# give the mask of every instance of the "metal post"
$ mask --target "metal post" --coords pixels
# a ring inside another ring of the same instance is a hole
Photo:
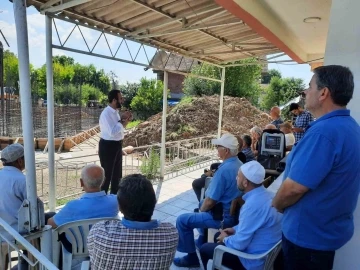
[[[13,0],[14,10],[14,15],[16,27],[18,50],[19,68],[20,90],[21,114],[25,153],[26,178],[27,198],[30,204],[30,230],[35,230],[39,229],[37,200],[36,177],[34,143],[33,122],[33,118],[31,96],[30,71],[29,60],[28,35],[27,24],[26,4],[25,0]]]
[[[221,136],[222,123],[223,105],[224,90],[225,82],[225,67],[222,68],[221,86],[220,100],[219,115],[218,130],[218,134],[217,135],[219,139]]]
[[[3,45],[0,41],[0,78],[1,96],[1,110],[2,128],[2,135],[5,136],[5,116],[4,91],[4,73],[3,54]]]
[[[46,68],[47,90],[47,105],[48,143],[48,161],[49,183],[49,205],[50,211],[55,211],[56,205],[56,196],[55,173],[55,149],[54,126],[54,102],[53,79],[53,75],[52,52],[52,18],[46,15],[45,17],[46,37]]]
[[[53,261],[52,246],[52,230],[51,226],[47,225],[43,228],[43,232],[42,234],[40,243],[41,245],[41,252],[49,261]],[[46,270],[46,269],[43,265],[42,270]]]
[[[163,98],[163,105],[162,124],[162,132],[161,143],[160,162],[160,180],[161,182],[164,178],[165,170],[165,163],[166,147],[165,142],[166,144],[166,123],[167,109],[168,79],[168,72],[164,70],[164,79]]]

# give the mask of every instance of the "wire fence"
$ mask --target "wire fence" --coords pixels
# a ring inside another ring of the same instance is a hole
[[[100,114],[103,109],[98,107],[82,107],[75,105],[64,105],[60,106],[55,106],[54,117],[54,127],[55,137],[65,137],[68,135],[74,135],[80,131],[89,129],[98,124]],[[21,137],[23,133],[22,130],[21,105],[18,99],[7,99],[2,103],[0,103],[0,135],[8,137]],[[33,113],[33,120],[34,136],[37,138],[47,138],[47,108],[43,104],[33,103],[32,111]]]
[[[211,143],[211,139],[215,136],[208,136],[166,143],[166,149],[165,172],[164,180],[168,180],[188,172],[196,170],[209,165],[217,159],[216,155],[216,151]],[[66,155],[55,162],[55,175],[56,193],[57,205],[63,204],[70,199],[79,196],[83,192],[79,182],[82,168],[91,163],[100,165],[99,156],[95,154],[73,157],[69,156],[67,159]],[[123,160],[122,173],[123,177],[130,174],[139,173],[143,174],[155,184],[160,178],[160,144],[149,145],[133,148],[132,153],[123,156]],[[49,176],[47,160],[38,160],[36,165],[37,191],[38,195],[46,205],[49,199]]]

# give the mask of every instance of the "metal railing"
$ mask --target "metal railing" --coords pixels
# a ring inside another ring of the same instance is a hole
[[[165,173],[164,180],[170,179],[188,172],[194,171],[211,164],[217,159],[216,155],[216,151],[210,141],[216,136],[210,136],[188,139],[166,143]],[[79,180],[82,168],[88,164],[93,163],[100,165],[99,158],[97,154],[84,155],[75,157],[67,157],[65,153],[62,158],[55,162],[56,197],[58,205],[64,204],[69,199],[76,197],[82,193],[82,189]],[[133,148],[132,153],[123,156],[123,176],[135,173],[139,173],[144,174],[155,183],[159,180],[160,156],[160,144],[154,144]],[[42,160],[38,160],[36,165],[37,187],[37,193],[46,205],[49,199],[48,163],[46,159]]]
[[[2,219],[0,217],[0,242],[1,246],[0,255],[0,269],[11,269],[17,264],[23,262],[31,267],[31,269],[52,270],[58,270],[58,268],[50,261],[52,248],[51,226],[46,226],[40,231],[30,235],[22,236],[7,223]],[[41,237],[41,252],[32,245],[29,241],[37,241]],[[17,254],[17,261],[13,262],[13,261],[11,256]],[[22,269],[20,265],[18,265],[18,269]]]

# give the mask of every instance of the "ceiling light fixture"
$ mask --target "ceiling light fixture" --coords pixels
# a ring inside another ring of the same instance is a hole
[[[315,23],[321,21],[321,18],[319,17],[308,17],[304,19],[303,22],[306,23]]]

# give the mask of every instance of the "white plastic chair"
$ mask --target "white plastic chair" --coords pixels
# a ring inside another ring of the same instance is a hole
[[[271,249],[264,253],[260,254],[250,254],[246,253],[236,250],[230,248],[222,245],[217,246],[215,249],[214,253],[213,260],[209,260],[207,266],[207,270],[212,270],[216,269],[221,270],[232,270],[222,265],[222,261],[224,253],[229,253],[239,257],[251,260],[261,259],[266,257],[266,258],[263,270],[272,270],[274,262],[281,249],[281,241],[282,243],[281,239],[279,242],[274,245]]]
[[[89,255],[87,243],[87,238],[90,230],[93,225],[98,222],[105,220],[116,220],[120,218],[115,217],[113,218],[100,218],[83,220],[72,222],[67,223],[60,226],[53,231],[53,262],[58,268],[59,264],[60,246],[62,249],[62,270],[71,270],[72,260],[75,259],[89,260]],[[59,240],[59,236],[63,233],[65,233],[68,240],[72,246],[72,251],[71,253],[66,250]]]

